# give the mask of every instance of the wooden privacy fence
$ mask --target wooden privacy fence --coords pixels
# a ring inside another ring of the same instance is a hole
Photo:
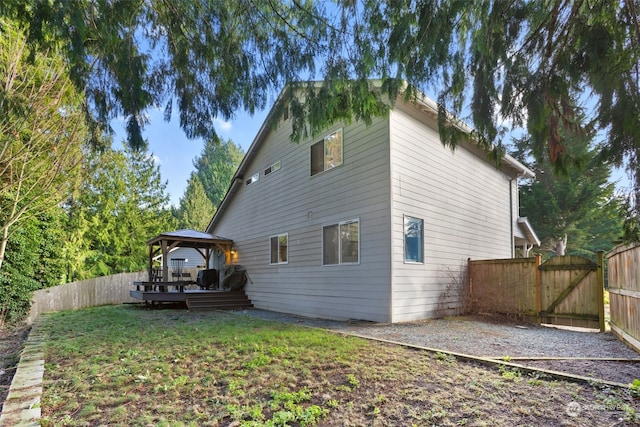
[[[32,323],[38,315],[42,313],[76,309],[103,305],[120,304],[128,302],[138,302],[129,295],[133,282],[145,280],[149,274],[145,272],[123,273],[84,280],[35,291],[31,301],[33,301],[27,323]]]
[[[610,324],[612,332],[620,339],[640,353],[640,245],[628,245],[615,248],[607,254],[608,264],[608,275],[610,306]]]
[[[513,259],[469,261],[469,292],[472,306],[475,311],[518,315],[531,321],[561,325],[595,328],[604,331],[604,311],[602,253],[599,253],[597,264],[583,257],[573,256],[555,257],[541,264],[541,257]]]
[[[469,293],[471,300],[471,306],[474,311],[494,313],[516,314],[531,321],[537,321],[538,315],[537,290],[538,272],[537,268],[540,263],[540,257],[532,258],[501,259],[495,260],[469,260]]]

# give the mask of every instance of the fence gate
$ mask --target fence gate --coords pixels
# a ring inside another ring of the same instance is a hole
[[[539,272],[538,301],[538,310],[541,323],[582,327],[604,330],[604,299],[603,295],[604,283],[602,253],[599,253],[597,264],[584,257],[574,256],[560,256],[552,258],[538,267]]]

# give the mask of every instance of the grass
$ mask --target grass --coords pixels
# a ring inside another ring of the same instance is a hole
[[[236,426],[386,425],[499,426],[526,425],[598,425],[638,421],[639,402],[627,392],[529,377],[525,374],[461,362],[445,354],[434,354],[293,325],[259,320],[251,317],[221,312],[199,313],[169,310],[148,310],[127,306],[97,308],[49,315],[44,326],[47,338],[41,425],[47,426],[82,425]]]

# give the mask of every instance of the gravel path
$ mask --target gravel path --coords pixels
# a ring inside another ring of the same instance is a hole
[[[492,358],[513,357],[565,357],[565,360],[512,360],[521,365],[547,369],[627,384],[640,377],[640,355],[626,346],[610,333],[582,332],[530,324],[518,323],[512,319],[486,315],[466,316],[396,324],[387,324],[353,321],[342,322],[307,318],[262,310],[254,309],[241,311],[244,314],[264,319],[322,328],[369,337],[388,340],[440,350]],[[636,359],[638,362],[608,362],[596,360],[575,360],[575,358],[611,358]]]

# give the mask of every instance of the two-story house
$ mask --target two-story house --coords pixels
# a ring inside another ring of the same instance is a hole
[[[360,319],[382,322],[409,321],[457,313],[460,309],[467,259],[513,258],[516,245],[527,249],[538,240],[527,221],[518,216],[518,177],[534,177],[531,171],[510,156],[505,156],[499,166],[487,160],[487,153],[468,140],[452,150],[441,143],[437,128],[437,105],[426,97],[419,101],[407,103],[399,99],[388,115],[375,119],[370,126],[358,122],[347,125],[337,124],[318,137],[297,144],[290,141],[291,125],[285,118],[276,129],[264,124],[253,141],[207,231],[233,240],[235,252],[233,262],[246,266],[251,281],[245,289],[255,307],[305,316],[336,319]]]

